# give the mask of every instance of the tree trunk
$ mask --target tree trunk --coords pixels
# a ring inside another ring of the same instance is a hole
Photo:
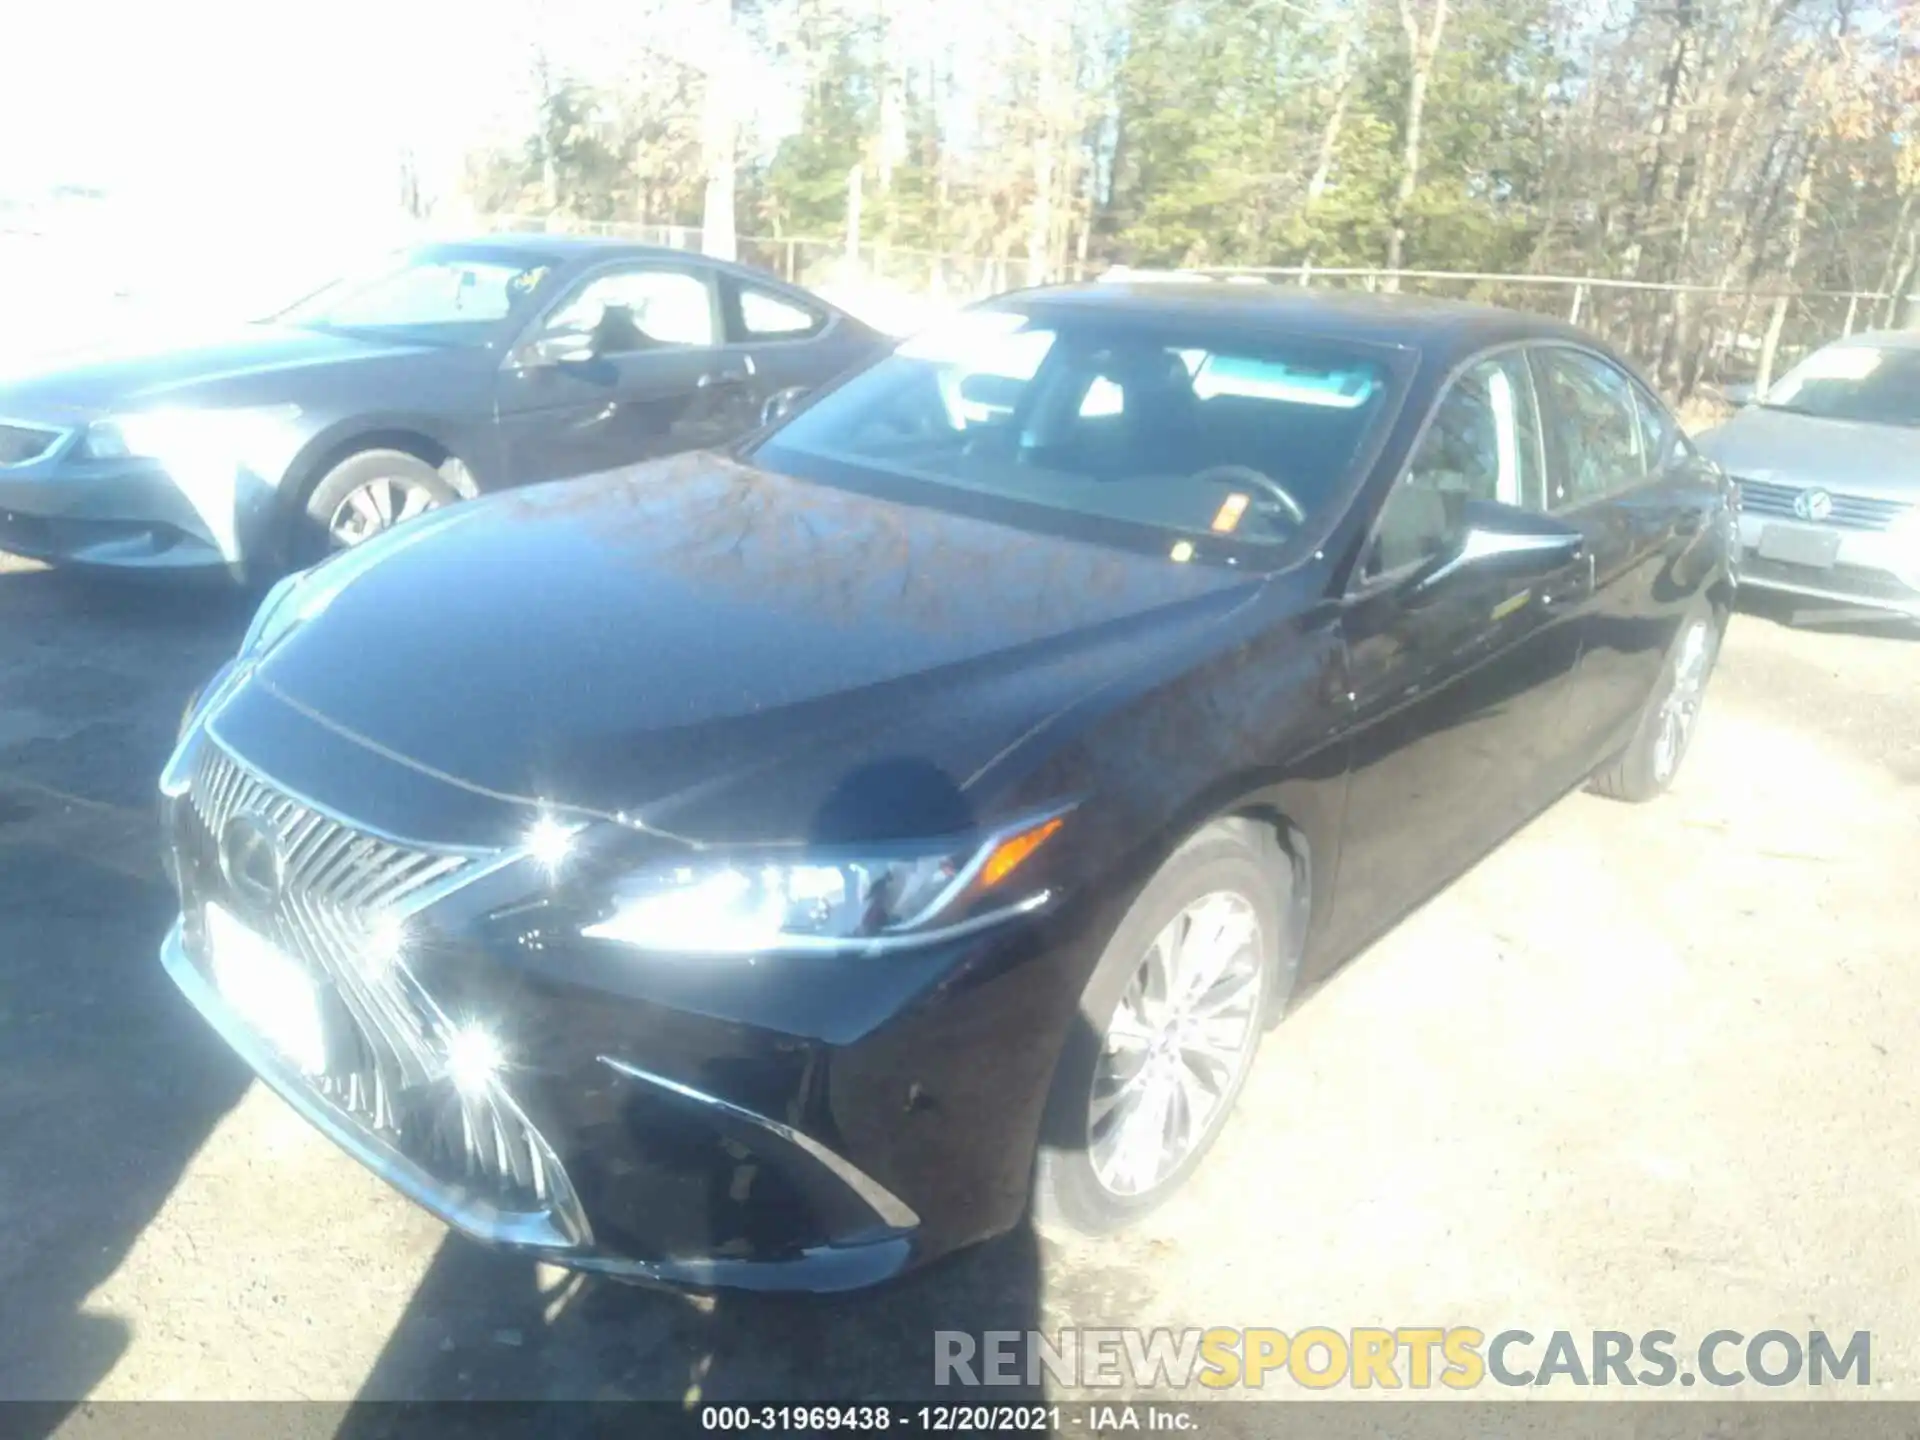
[[[1893,233],[1893,241],[1875,289],[1887,299],[1874,302],[1874,314],[1879,315],[1881,326],[1912,325],[1915,319],[1904,313],[1904,298],[1912,281],[1916,257],[1920,255],[1920,224],[1912,224],[1915,192],[1910,190],[1903,194]]]
[[[736,259],[737,235],[735,211],[737,136],[736,96],[742,80],[738,38],[734,33],[732,0],[709,0],[715,47],[706,72],[702,113],[702,151],[706,177],[702,217],[702,252],[726,260]]]
[[[1888,306],[1888,324],[1910,328],[1920,328],[1920,228],[1908,233],[1906,247],[1907,257],[1893,286],[1893,297]]]
[[[1783,272],[1783,284],[1790,287],[1799,262],[1806,223],[1810,207],[1815,161],[1810,142],[1794,192],[1793,207],[1789,221],[1787,254]],[[1756,395],[1764,394],[1771,382],[1789,304],[1788,298],[1783,295],[1775,300],[1763,340],[1755,386]]]
[[[1657,230],[1662,200],[1678,167],[1669,157],[1669,146],[1684,137],[1687,121],[1683,100],[1696,11],[1688,0],[1682,0],[1675,10],[1673,35],[1660,74],[1660,103],[1652,124],[1651,150],[1641,164],[1637,220],[1623,255],[1621,273],[1628,278],[1639,277],[1647,232]]]
[[[1367,22],[1367,6],[1363,3],[1355,5],[1352,16],[1339,41],[1334,61],[1333,92],[1327,118],[1320,135],[1316,161],[1305,192],[1306,203],[1310,206],[1322,196],[1328,184],[1344,126],[1354,81],[1354,50]]]
[[[1408,44],[1411,69],[1405,114],[1401,173],[1394,201],[1386,267],[1391,273],[1404,267],[1407,214],[1418,189],[1421,158],[1422,130],[1428,86],[1448,16],[1448,0],[1434,0],[1431,21],[1423,35],[1415,7],[1416,0],[1399,0],[1401,20]],[[1399,275],[1390,273],[1385,280],[1385,289],[1398,291]]]
[[[1037,99],[1031,160],[1033,192],[1027,244],[1027,285],[1041,285],[1047,280],[1052,245],[1055,153],[1053,122],[1055,107],[1055,60],[1051,27],[1043,16],[1036,33]]]
[[[559,207],[558,171],[552,132],[553,126],[552,109],[554,94],[550,67],[544,49],[536,52],[534,63],[535,82],[540,108],[539,150],[543,215],[552,216]]]

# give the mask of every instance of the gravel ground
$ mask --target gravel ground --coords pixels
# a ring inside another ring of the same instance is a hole
[[[1686,1342],[1715,1329],[1873,1331],[1873,1395],[1920,1399],[1920,1113],[1909,1027],[1920,1008],[1920,639],[1881,627],[1798,629],[1762,613],[1737,616],[1696,749],[1674,794],[1647,808],[1571,796],[1362,957],[1272,1036],[1229,1131],[1189,1191],[1139,1232],[1059,1245],[1022,1232],[877,1294],[827,1304],[676,1297],[577,1281],[468,1246],[379,1185],[255,1085],[172,991],[153,955],[169,915],[148,797],[181,704],[245,626],[242,606],[217,594],[89,584],[0,560],[0,1215],[0,1398],[848,1397],[926,1392],[935,1330],[1077,1325],[1474,1325],[1486,1330],[1672,1329]]]

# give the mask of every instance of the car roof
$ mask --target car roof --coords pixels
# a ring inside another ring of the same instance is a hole
[[[561,233],[516,231],[437,239],[414,248],[509,260],[520,256],[557,264],[568,275],[599,261],[622,258],[695,262],[760,286],[796,290],[800,288],[772,273],[742,262],[730,261],[680,248],[646,244],[616,237]],[[812,291],[807,293],[812,304],[839,313],[838,307]]]
[[[1920,330],[1882,330],[1862,332],[1831,342],[1830,347],[1870,348],[1903,350],[1920,350]]]
[[[991,303],[1162,316],[1187,316],[1226,323],[1262,325],[1323,337],[1408,346],[1445,355],[1464,356],[1492,345],[1525,340],[1565,340],[1605,349],[1593,336],[1556,319],[1495,306],[1417,296],[1320,289],[1268,282],[1244,283],[1197,279],[1193,280],[1105,281],[1014,292]]]
[[[543,232],[498,232],[468,236],[436,239],[421,248],[485,251],[506,254],[524,253],[557,258],[573,258],[628,254],[665,257],[672,256],[686,257],[690,252],[611,237]]]

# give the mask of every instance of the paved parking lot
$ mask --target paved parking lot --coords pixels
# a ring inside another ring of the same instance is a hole
[[[0,1216],[0,1397],[851,1396],[926,1393],[934,1329],[1080,1325],[1517,1325],[1530,1329],[1873,1331],[1873,1393],[1920,1399],[1920,1121],[1912,1031],[1920,993],[1920,641],[1883,630],[1797,631],[1764,614],[1736,618],[1696,751],[1675,794],[1649,808],[1571,797],[1346,971],[1269,1041],[1235,1121],[1192,1189],[1139,1233],[1060,1246],[1020,1233],[877,1295],[823,1303],[681,1298],[568,1280],[470,1247],[385,1190],[255,1086],[172,991],[153,956],[169,914],[148,797],[183,701],[244,628],[244,608],[223,596],[86,583],[0,561]]]

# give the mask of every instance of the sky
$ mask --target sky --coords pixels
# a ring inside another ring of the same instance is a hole
[[[32,196],[58,184],[87,186],[170,211],[394,205],[400,149],[411,147],[430,187],[445,192],[457,182],[463,157],[478,144],[519,139],[530,129],[533,58],[543,48],[555,73],[607,79],[643,44],[697,53],[697,0],[667,0],[668,24],[646,18],[656,5],[622,0],[337,0],[298,6],[267,0],[15,0],[4,27],[12,62],[0,91],[0,197]],[[768,107],[767,87],[755,78],[756,105]],[[61,57],[60,63],[18,63],[26,56]]]
[[[339,0],[312,6],[221,0],[120,0],[24,0],[9,9],[7,41],[14,58],[0,92],[0,196],[28,196],[57,184],[91,186],[121,198],[173,209],[394,203],[400,145],[411,142],[428,169],[452,175],[466,146],[509,114],[525,81],[538,14],[531,0]],[[28,56],[60,57],[60,63],[19,63]]]
[[[614,79],[644,47],[701,54],[700,0],[338,0],[301,5],[269,0],[1,0],[9,63],[0,91],[0,200],[29,210],[0,208],[0,297],[13,350],[38,353],[50,343],[122,324],[131,300],[160,314],[254,314],[278,307],[371,252],[420,237],[400,211],[401,154],[411,150],[429,196],[454,202],[435,216],[440,228],[463,225],[457,190],[465,158],[477,147],[520,144],[532,128],[534,59],[544,50],[552,72],[593,82]],[[56,186],[101,191],[106,203],[44,205]],[[759,75],[749,88],[762,112],[789,87]]]

